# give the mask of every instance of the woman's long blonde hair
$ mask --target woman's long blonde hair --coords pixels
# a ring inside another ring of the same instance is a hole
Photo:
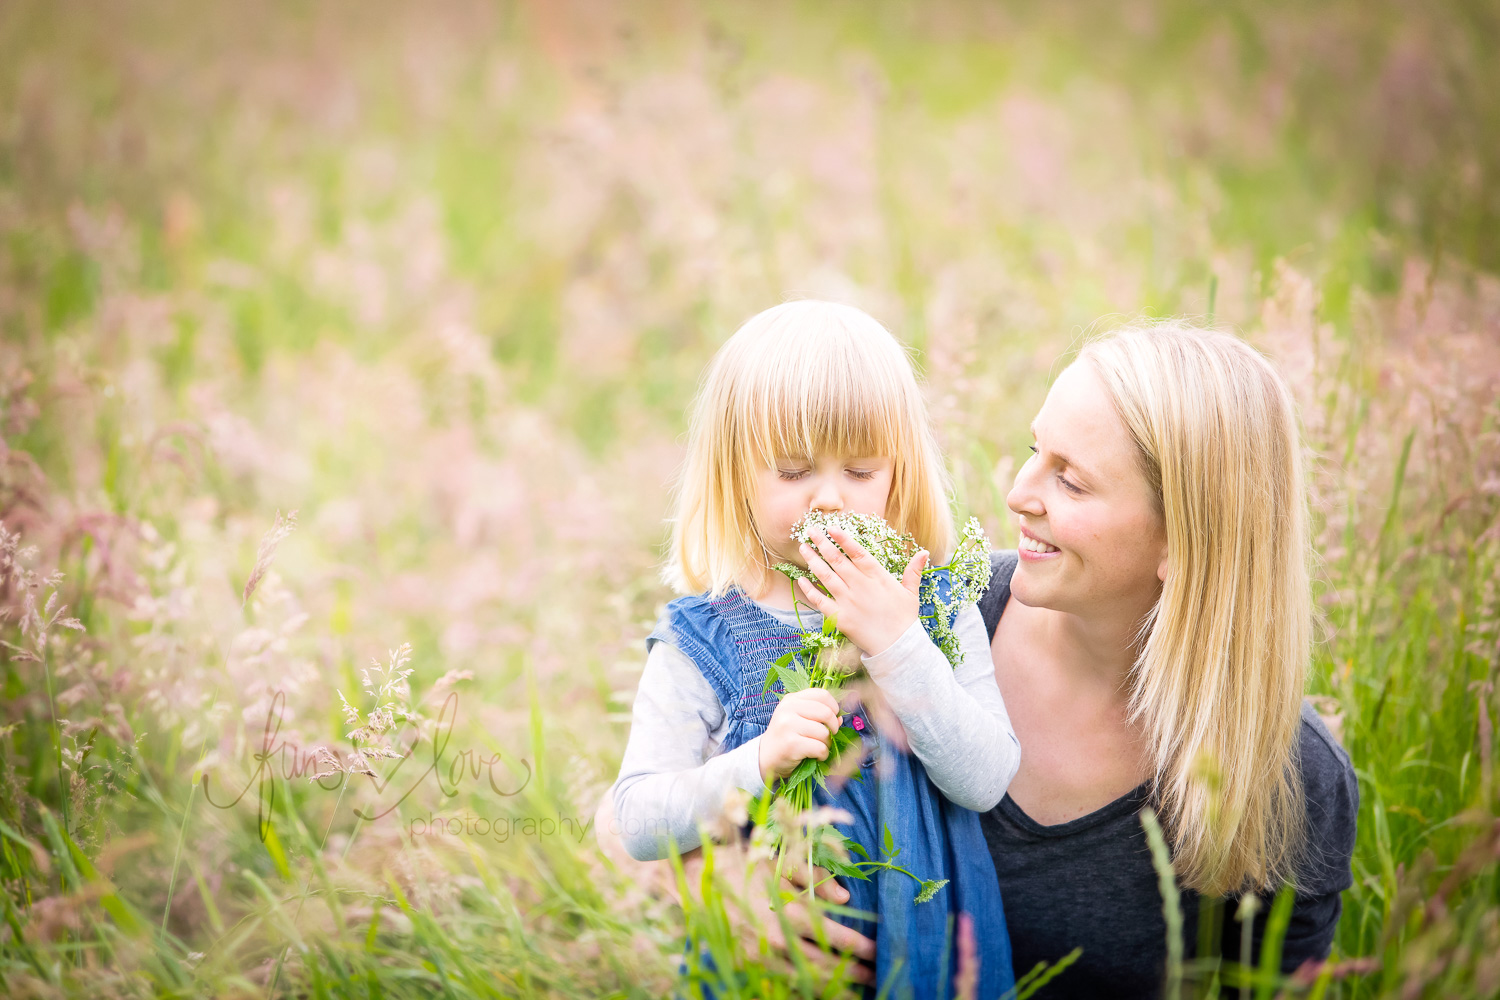
[[[1145,733],[1153,766],[1156,803],[1172,841],[1175,867],[1182,884],[1203,894],[1223,895],[1293,880],[1303,835],[1304,803],[1297,759],[1301,703],[1312,636],[1306,498],[1295,403],[1285,382],[1266,359],[1237,337],[1175,322],[1118,330],[1086,345],[1079,355],[1102,379],[1133,440],[1165,525],[1168,558],[1161,596],[1142,627],[1143,642],[1132,677],[1131,718]]]
[[[855,457],[890,456],[894,467],[885,518],[899,531],[908,531],[941,563],[951,550],[954,536],[948,500],[948,482],[911,361],[902,345],[870,315],[847,305],[811,300],[784,303],[753,316],[721,347],[710,364],[692,410],[687,457],[677,484],[670,554],[663,576],[678,592],[721,594],[731,586],[764,579],[772,564],[751,513],[757,469],[782,457],[810,458],[824,453]]]

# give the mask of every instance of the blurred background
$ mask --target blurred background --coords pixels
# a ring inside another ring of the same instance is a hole
[[[1179,314],[1232,326],[1273,357],[1297,390],[1313,465],[1322,638],[1308,683],[1361,773],[1360,842],[1334,964],[1287,995],[1491,996],[1500,986],[1495,757],[1500,451],[1500,11],[1489,1],[1286,3],[662,3],[9,3],[0,6],[0,497],[6,662],[0,717],[1,991],[16,995],[660,996],[671,988],[682,918],[605,865],[588,835],[421,835],[437,816],[586,820],[617,769],[647,631],[669,593],[657,576],[688,402],[710,354],[745,318],[788,297],[830,297],[866,308],[913,348],[954,476],[959,510],[979,516],[998,545],[1015,542],[1002,502],[1047,384],[1085,334],[1125,319]],[[469,763],[380,818],[395,796],[348,770],[350,745],[418,747],[394,781],[402,789],[425,767],[452,693],[451,743]],[[812,995],[805,979],[769,977],[759,995]],[[499,755],[484,777],[462,777],[477,758]],[[1212,970],[1188,970],[1193,987],[1212,993]]]

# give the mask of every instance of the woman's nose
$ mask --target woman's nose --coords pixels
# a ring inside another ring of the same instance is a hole
[[[1006,499],[1007,506],[1013,513],[1037,516],[1045,513],[1036,484],[1035,467],[1037,463],[1032,459],[1028,459],[1022,466]]]

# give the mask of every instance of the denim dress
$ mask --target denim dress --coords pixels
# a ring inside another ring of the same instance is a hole
[[[818,801],[848,811],[853,822],[835,824],[842,834],[864,847],[872,860],[885,860],[885,831],[899,852],[894,861],[921,879],[950,880],[929,902],[914,903],[918,884],[903,873],[877,868],[868,880],[841,879],[850,896],[847,906],[878,915],[878,924],[845,915],[834,918],[876,941],[876,984],[865,996],[890,986],[883,995],[894,998],[950,998],[957,965],[957,917],[962,913],[971,917],[979,964],[979,997],[992,1000],[1014,986],[1010,943],[993,863],[981,828],[979,814],[950,802],[934,785],[917,757],[880,741],[861,706],[844,719],[862,731],[864,753],[859,780],[846,780],[835,790],[836,778],[815,792]],[[763,692],[768,665],[799,645],[799,634],[734,589],[718,598],[699,595],[675,599],[647,642],[668,641],[694,661],[731,718],[719,752],[727,752],[764,733],[779,700],[780,683]],[[939,579],[940,592],[947,592],[947,579]],[[932,605],[923,605],[921,614],[932,615]]]

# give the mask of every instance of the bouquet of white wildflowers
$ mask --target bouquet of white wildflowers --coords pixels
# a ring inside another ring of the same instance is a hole
[[[987,588],[990,574],[990,545],[977,519],[971,517],[964,527],[950,563],[925,569],[919,588],[920,607],[932,609],[922,616],[933,640],[955,669],[964,658],[951,624],[954,610],[976,600]],[[765,691],[780,680],[785,694],[817,687],[829,691],[837,700],[858,669],[858,660],[850,655],[853,646],[838,630],[835,620],[825,617],[821,630],[802,630],[800,645],[775,661],[766,674]],[[849,534],[888,571],[899,577],[919,549],[911,533],[899,533],[880,517],[865,514],[810,511],[793,527],[792,538],[809,544],[814,528],[839,528]],[[870,870],[885,868],[902,872],[920,883],[916,902],[930,900],[947,881],[923,880],[893,862],[899,852],[886,831],[884,860],[871,860],[863,846],[849,841],[828,823],[809,831],[809,862],[835,874],[867,880]],[[847,722],[831,736],[827,759],[807,758],[759,801],[757,822],[770,828],[773,845],[782,841],[769,805],[783,799],[796,815],[812,810],[814,784],[826,788],[826,778],[844,752],[860,743],[860,733]],[[821,586],[809,570],[783,562],[774,568],[793,579],[808,579]],[[943,570],[947,571],[948,587],[941,586]],[[862,856],[864,861],[851,861],[851,852]]]

